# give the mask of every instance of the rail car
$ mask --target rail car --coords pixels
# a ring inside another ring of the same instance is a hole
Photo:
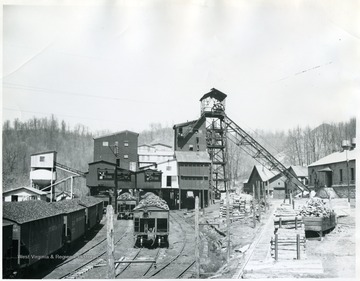
[[[134,215],[133,211],[136,205],[136,197],[132,196],[131,194],[126,192],[126,193],[121,194],[118,198],[117,204],[118,204],[117,208],[118,212],[118,216],[117,219],[133,219]]]
[[[48,261],[57,254],[69,249],[69,245],[72,246],[74,241],[80,241],[87,231],[86,227],[94,227],[98,221],[99,217],[97,212],[102,206],[103,202],[95,198],[82,198],[80,202],[80,199],[64,200],[63,202],[51,203],[39,200],[34,200],[18,202],[3,202],[3,273],[3,277],[14,277],[18,278],[25,270],[39,266],[39,263]],[[88,203],[89,207],[83,206],[84,202]],[[13,272],[17,272],[17,276],[13,276]],[[92,223],[85,223],[89,221]]]
[[[164,200],[154,194],[153,196],[148,196],[144,199],[140,201],[138,205],[134,209],[134,227],[135,243],[135,247],[146,247],[150,248],[161,247],[169,247],[169,208],[167,204]]]

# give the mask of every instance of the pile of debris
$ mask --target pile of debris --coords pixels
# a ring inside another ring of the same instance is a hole
[[[166,201],[154,194],[154,193],[149,192],[142,196],[143,199],[139,203],[134,209],[134,210],[139,209],[145,207],[153,206],[156,207],[166,210],[169,210],[169,208]]]
[[[304,217],[326,217],[326,218],[330,217],[333,213],[334,211],[328,207],[327,208],[325,201],[320,198],[315,197],[310,199],[306,202],[306,205],[302,206],[298,211],[299,215],[303,216]]]

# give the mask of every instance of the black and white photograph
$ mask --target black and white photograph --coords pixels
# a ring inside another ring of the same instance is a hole
[[[359,159],[358,138],[360,111],[360,2],[354,0],[68,0],[3,0],[1,5],[2,187],[2,279],[202,279],[357,280],[360,227],[356,224],[359,169],[356,164]]]

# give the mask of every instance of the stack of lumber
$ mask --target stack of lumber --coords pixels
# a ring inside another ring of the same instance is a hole
[[[220,203],[220,217],[225,218],[226,218],[227,212],[227,207],[223,200],[221,200]],[[229,204],[229,215],[230,217],[233,216],[233,209],[234,209],[232,204]]]
[[[137,206],[133,209],[136,210],[145,207],[157,207],[165,210],[169,210],[169,208],[166,201],[164,200],[152,193],[150,194],[147,193],[145,198],[141,200]]]
[[[305,232],[303,228],[298,230],[292,229],[278,229],[276,233],[278,237],[278,260],[291,260],[297,258],[297,235],[299,235],[300,259],[306,258],[306,241]],[[275,258],[275,235],[271,239],[271,256]]]

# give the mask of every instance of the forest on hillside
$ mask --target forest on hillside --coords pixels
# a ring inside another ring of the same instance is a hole
[[[30,160],[30,155],[35,153],[53,150],[57,151],[57,162],[84,172],[88,170],[88,163],[93,161],[93,138],[101,135],[110,133],[109,131],[93,132],[80,123],[72,128],[64,121],[59,121],[54,115],[49,118],[33,118],[23,122],[16,119],[12,122],[8,120],[3,123],[3,174],[2,184],[4,190],[22,186],[29,186]],[[356,138],[356,119],[352,118],[347,122],[323,124],[315,128],[308,127],[302,128],[298,127],[284,131],[275,132],[260,130],[255,130],[248,133],[279,160],[285,165],[307,165],[335,151],[340,151],[342,140]],[[228,150],[229,176],[233,184],[238,184],[248,177],[254,164],[256,164],[255,160],[229,141]],[[139,133],[138,144],[162,143],[173,146],[174,142],[173,127],[164,127],[159,123],[151,123],[148,129]],[[74,188],[79,195],[85,195],[88,191],[84,178],[77,178],[74,182]],[[69,183],[59,185],[58,190],[70,190]],[[68,176],[66,172],[58,171],[58,180]]]

